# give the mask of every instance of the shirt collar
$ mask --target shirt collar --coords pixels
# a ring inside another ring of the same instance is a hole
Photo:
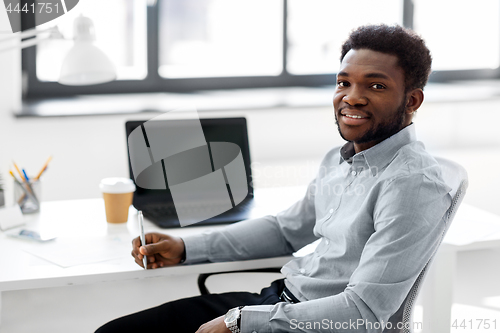
[[[358,165],[362,164],[376,173],[378,169],[382,169],[388,164],[399,149],[406,145],[416,141],[415,125],[412,123],[395,134],[372,147],[356,154],[355,153],[353,142],[347,142],[340,150],[340,157],[339,164],[342,164],[344,161],[351,164],[353,162]]]

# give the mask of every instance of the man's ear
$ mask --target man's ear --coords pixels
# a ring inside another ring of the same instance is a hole
[[[407,98],[406,107],[405,113],[410,114],[414,114],[412,113],[416,112],[423,102],[424,98],[424,94],[422,90],[423,89],[417,88],[411,91],[407,94]]]

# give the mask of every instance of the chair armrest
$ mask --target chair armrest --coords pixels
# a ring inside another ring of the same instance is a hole
[[[253,269],[248,270],[228,271],[222,272],[204,273],[199,275],[198,278],[198,287],[201,295],[206,295],[210,294],[210,293],[205,284],[205,283],[209,276],[214,275],[220,274],[243,273],[280,273],[281,269],[281,267],[275,267],[271,268]]]

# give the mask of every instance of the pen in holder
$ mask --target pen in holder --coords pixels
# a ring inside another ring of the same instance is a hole
[[[20,207],[23,214],[27,214],[39,212],[40,208],[41,188],[41,184],[40,180],[35,180],[31,179],[25,182],[14,181],[14,196],[15,202],[19,204]]]

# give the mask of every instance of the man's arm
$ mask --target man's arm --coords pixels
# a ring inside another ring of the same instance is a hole
[[[252,259],[277,256],[291,254],[316,239],[312,232],[315,223],[314,200],[315,181],[312,181],[304,197],[286,210],[274,216],[266,216],[261,218],[244,221],[226,227],[215,232],[208,231],[202,234],[181,238],[159,233],[149,233],[145,235],[147,246],[141,246],[139,236],[132,241],[133,248],[131,253],[138,265],[143,266],[142,261],[143,256],[148,255],[148,269],[174,265],[184,262],[192,263],[209,261],[213,262]]]
[[[317,237],[312,234],[315,222],[314,196],[315,188],[315,181],[311,181],[304,197],[286,210],[274,216],[266,216],[233,224],[213,232],[209,231],[199,235],[188,236],[183,238],[186,249],[186,263],[192,263],[208,261],[215,262],[252,259],[287,255],[314,241]]]
[[[399,308],[420,273],[435,252],[442,238],[445,227],[444,215],[450,204],[449,188],[445,185],[431,180],[424,175],[418,174],[398,178],[389,182],[382,187],[379,193],[373,216],[375,231],[368,240],[362,253],[359,264],[353,273],[343,293],[295,304],[281,303],[274,305],[248,306],[242,310],[242,333],[253,332],[327,332],[381,332],[380,324],[387,321]],[[358,320],[372,323],[372,329],[365,330],[362,325],[357,327]]]

